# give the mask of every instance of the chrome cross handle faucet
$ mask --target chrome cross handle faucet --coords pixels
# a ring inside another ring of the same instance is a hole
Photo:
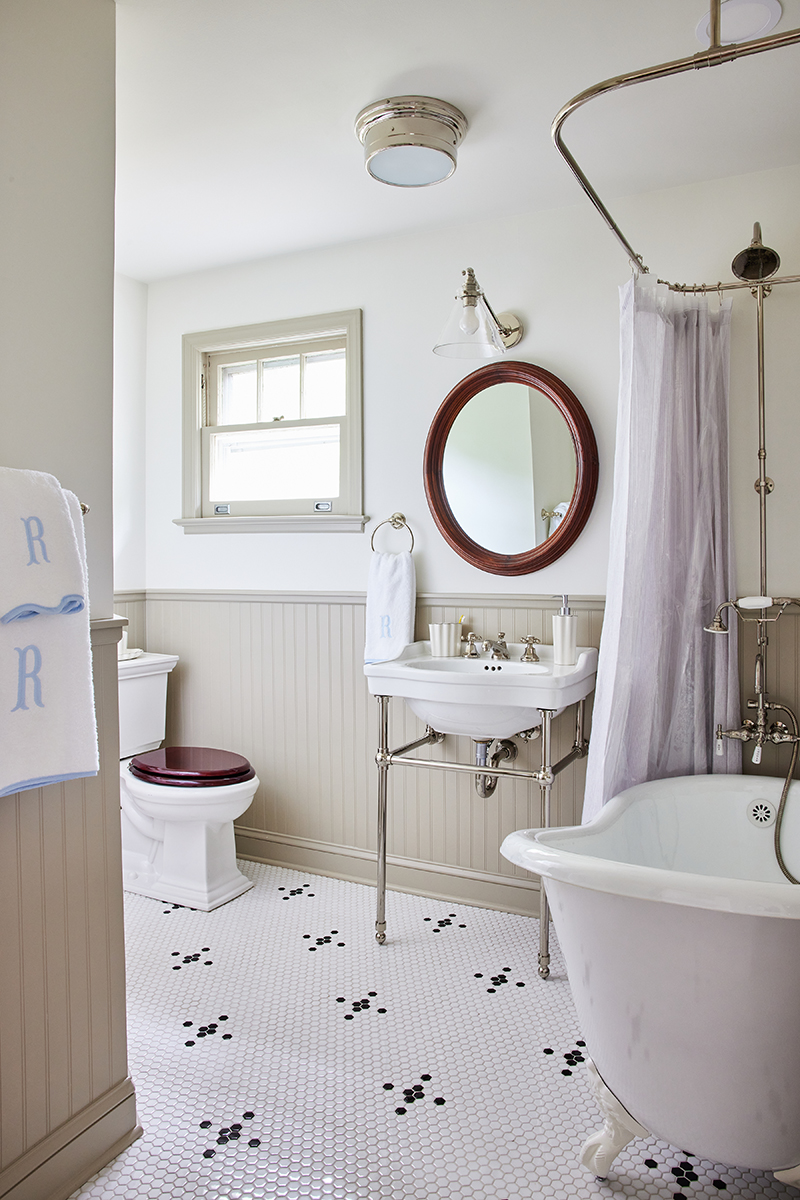
[[[520,661],[530,663],[539,662],[539,657],[535,649],[535,645],[541,643],[541,639],[532,635],[522,636],[522,641],[526,647]]]
[[[472,632],[467,635],[467,647],[463,655],[465,658],[476,659],[480,657],[480,651],[485,651],[489,649],[489,643],[481,638],[478,634]]]

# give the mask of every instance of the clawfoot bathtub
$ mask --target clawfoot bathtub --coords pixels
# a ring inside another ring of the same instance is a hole
[[[773,855],[774,818],[783,780],[760,777],[714,775],[683,777],[643,784],[616,796],[591,824],[580,827],[519,831],[506,838],[501,849],[507,859],[544,877],[583,1035],[594,1067],[593,1088],[603,1115],[603,1126],[584,1146],[582,1162],[602,1178],[616,1155],[634,1137],[650,1134],[690,1153],[726,1165],[774,1171],[780,1181],[800,1186],[800,889],[784,878]],[[781,843],[788,870],[800,877],[800,783],[791,784]]]

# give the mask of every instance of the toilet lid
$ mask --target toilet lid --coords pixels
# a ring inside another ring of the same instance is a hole
[[[241,755],[224,750],[202,747],[166,747],[135,756],[130,763],[129,770],[136,777],[156,785],[179,787],[199,787],[226,786],[247,781],[255,777],[255,772],[248,760]]]

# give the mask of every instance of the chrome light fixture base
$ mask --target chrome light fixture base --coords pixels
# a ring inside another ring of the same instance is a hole
[[[524,332],[522,324],[518,317],[509,312],[502,312],[497,315],[497,319],[500,337],[507,351],[516,346],[522,339]]]
[[[459,109],[445,101],[423,96],[400,96],[375,102],[364,108],[356,117],[355,132],[364,146],[366,171],[380,182],[399,187],[424,187],[443,181],[455,171],[457,160],[457,150],[468,128],[467,119]]]

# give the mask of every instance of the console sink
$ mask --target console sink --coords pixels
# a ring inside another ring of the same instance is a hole
[[[371,694],[403,697],[417,716],[438,732],[463,735],[478,739],[504,738],[541,724],[541,708],[558,711],[587,696],[594,689],[597,665],[597,649],[578,647],[576,665],[559,667],[553,663],[553,646],[537,645],[540,663],[521,663],[524,644],[508,643],[510,661],[491,660],[486,653],[476,659],[431,657],[429,641],[411,643],[399,658],[389,662],[365,665],[364,669]]]

